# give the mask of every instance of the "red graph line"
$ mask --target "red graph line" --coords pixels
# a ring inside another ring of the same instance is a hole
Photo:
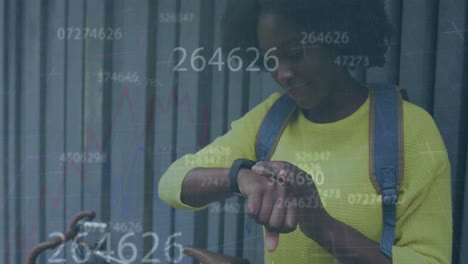
[[[112,58],[120,57],[124,57],[124,55],[132,55],[140,52],[143,48],[147,38],[148,32],[152,33],[155,31],[153,30],[150,31],[146,30],[140,30],[139,41],[138,46],[135,50],[134,48],[128,49],[123,50],[119,52],[112,52],[106,53],[98,54],[95,56],[99,58],[114,57]]]
[[[85,153],[87,153],[91,143],[102,153],[104,147],[109,141],[112,130],[117,121],[124,102],[126,102],[128,106],[131,118],[133,133],[135,140],[141,141],[145,135],[149,124],[153,121],[154,113],[156,108],[155,103],[163,114],[167,114],[172,108],[172,102],[177,99],[174,95],[174,91],[170,90],[170,99],[165,109],[159,96],[155,95],[151,98],[149,106],[150,112],[148,113],[144,128],[139,133],[136,121],[136,116],[132,102],[128,93],[128,89],[124,88],[123,92],[118,100],[116,110],[111,119],[111,123],[107,129],[102,146],[99,144],[91,128],[87,129],[86,134]],[[78,172],[85,181],[87,177],[87,167],[85,162],[82,170],[79,165],[75,163],[72,159],[68,159],[65,163],[61,182],[54,198],[48,191],[47,193],[44,185],[40,192],[46,198],[53,209],[57,209],[64,196],[65,172],[68,165],[72,165],[71,167]],[[178,104],[178,110],[186,105],[188,119],[193,126],[195,132],[197,128],[193,113],[191,112],[190,96],[187,90]],[[203,113],[203,125],[201,138],[199,140],[199,147],[203,147],[208,139],[208,123],[209,113],[208,105],[205,105]],[[38,221],[35,221],[31,234],[29,245],[29,249],[32,248],[32,244],[37,235]],[[27,253],[24,249],[26,243],[22,243],[20,239],[16,233],[16,241],[19,241],[21,250],[25,259]],[[37,210],[35,219],[39,219],[40,212],[44,209],[41,205]],[[8,194],[9,197],[16,182],[14,180]],[[10,239],[10,249],[15,241],[15,236]],[[27,158],[22,162],[25,166],[31,158]],[[0,203],[0,211],[4,206]],[[18,174],[22,174],[23,168]]]
[[[172,102],[177,99],[174,95],[173,89],[171,89],[169,95],[173,100],[168,100],[167,107],[164,107],[159,96],[153,95],[150,101],[149,107],[150,111],[146,120],[144,128],[139,133],[136,121],[136,117],[133,104],[128,94],[128,89],[124,87],[123,91],[118,100],[116,110],[111,119],[111,123],[107,129],[104,137],[103,145],[99,144],[91,128],[87,128],[87,138],[92,139],[96,148],[102,153],[103,151],[103,146],[107,145],[110,139],[110,135],[114,126],[117,121],[124,102],[128,105],[129,111],[131,116],[132,130],[135,140],[142,140],[149,125],[153,118],[155,109],[155,103],[161,113],[168,114],[172,107]],[[195,132],[197,128],[190,101],[190,95],[187,90],[180,101],[178,99],[178,110],[185,106],[186,108],[186,114]],[[202,136],[199,138],[200,146],[204,146],[205,143],[208,137],[208,122],[209,116],[208,105],[203,106],[204,107]]]
[[[40,211],[44,210],[42,205],[37,208],[35,217],[31,220],[35,220],[33,226],[31,230],[31,234],[28,246],[25,251],[25,244],[19,236],[19,234],[15,234],[15,236],[10,238],[10,248],[12,248],[16,238],[17,243],[19,240],[20,247],[20,251],[23,252],[23,257],[26,259],[30,249],[32,249],[33,244],[37,234],[39,221]],[[47,192],[45,186],[42,187],[40,193],[41,193],[40,197],[43,195],[48,201],[52,206],[53,209],[57,209],[60,201],[63,197],[63,191],[66,167],[68,163],[72,164],[76,168],[78,168],[73,160],[69,160],[69,161],[65,163],[60,186],[58,190],[55,198]],[[21,175],[24,168],[30,160],[34,159],[43,158],[47,158],[45,155],[44,157],[38,156],[31,156],[26,158],[23,162],[22,168],[20,171],[19,175]],[[8,193],[8,195],[11,195],[11,188]],[[7,255],[7,259],[9,259],[9,255]],[[14,184],[12,187],[14,188]],[[15,182],[12,183],[15,184]]]
[[[91,141],[95,144],[93,144],[102,154],[103,150],[103,145],[106,145],[109,141],[112,130],[118,119],[121,110],[123,106],[123,102],[126,101],[131,115],[131,120],[133,132],[135,140],[142,140],[148,125],[153,119],[155,107],[154,106],[156,101],[159,109],[163,114],[167,114],[172,108],[172,100],[169,100],[166,108],[164,108],[163,104],[158,96],[153,96],[149,105],[150,110],[144,129],[140,132],[138,132],[133,104],[128,94],[128,89],[125,88],[118,101],[117,107],[112,119],[111,123],[107,129],[106,135],[102,146],[99,144],[91,128],[87,128],[87,137],[90,141],[87,140],[85,146],[85,154],[90,146]],[[195,131],[196,131],[196,124],[191,109],[190,96],[187,91],[178,105],[179,109],[186,105],[187,109],[187,115]],[[202,134],[199,140],[201,147],[204,146],[208,137],[208,126],[209,110],[207,105],[205,105],[203,113],[203,123]],[[29,160],[38,158],[38,156],[28,156],[23,162],[22,168],[17,176],[18,177],[22,174],[24,167],[28,162]],[[70,159],[68,162],[85,177],[86,170],[81,171],[78,165]],[[12,186],[10,186],[7,196],[9,196],[14,188],[15,181],[12,181]],[[175,97],[172,89],[169,96],[173,98]],[[3,203],[0,203],[0,209],[3,209]],[[48,158],[46,156],[41,158]]]

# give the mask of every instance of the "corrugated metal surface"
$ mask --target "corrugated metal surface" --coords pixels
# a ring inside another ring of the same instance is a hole
[[[199,47],[205,47],[206,54],[212,54],[220,44],[220,20],[225,4],[225,0],[91,0],[0,0],[0,112],[1,120],[0,161],[2,165],[0,177],[0,263],[25,263],[26,256],[32,246],[67,228],[71,217],[81,210],[96,210],[98,221],[125,223],[127,228],[140,223],[143,230],[128,238],[138,249],[136,264],[152,250],[155,243],[153,232],[159,237],[159,246],[152,256],[166,263],[165,243],[170,236],[181,231],[170,243],[190,244],[231,255],[244,255],[254,263],[260,263],[263,258],[261,229],[255,225],[251,232],[245,231],[245,215],[212,210],[194,213],[172,209],[160,200],[156,191],[159,178],[173,160],[189,152],[193,152],[227,131],[230,123],[268,96],[271,92],[280,90],[267,74],[219,71],[215,67],[205,71],[174,72],[172,68],[178,58],[172,49],[183,46],[189,54]],[[372,69],[365,74],[367,80],[397,82],[408,89],[410,99],[433,114],[447,145],[452,165],[455,231],[454,263],[468,263],[468,203],[464,203],[468,165],[468,113],[467,24],[468,4],[463,0],[437,1],[407,1],[387,0],[387,7],[397,33],[388,55],[388,63],[384,68]],[[68,246],[54,257],[55,250],[43,255],[41,263],[63,258],[69,263],[75,262]],[[96,37],[84,39],[74,30],[67,39],[67,28],[97,29]],[[186,14],[188,20],[177,23],[167,21],[167,14]],[[112,248],[116,250],[124,231],[112,231]],[[115,29],[121,30],[122,39],[106,40],[102,38],[118,38]],[[179,263],[193,263],[187,256]],[[59,34],[59,28],[65,28],[65,37]],[[236,203],[236,197],[224,203]],[[105,36],[98,34],[103,27]]]

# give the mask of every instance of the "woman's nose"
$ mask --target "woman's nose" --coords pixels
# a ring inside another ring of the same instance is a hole
[[[294,77],[294,73],[290,66],[288,64],[284,63],[279,63],[277,70],[275,72],[275,77],[280,84],[285,87],[286,86],[288,86],[288,84],[293,77]]]

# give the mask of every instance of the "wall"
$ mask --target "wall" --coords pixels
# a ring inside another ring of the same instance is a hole
[[[153,256],[165,263],[172,250],[165,252],[166,243],[192,244],[230,255],[244,255],[254,264],[262,261],[261,229],[254,225],[248,233],[244,214],[216,212],[216,208],[194,213],[172,209],[160,200],[156,191],[159,178],[172,161],[186,153],[194,152],[228,130],[231,122],[267,97],[273,91],[281,91],[267,74],[221,71],[214,67],[204,71],[173,72],[172,68],[181,55],[172,51],[177,47],[184,47],[190,55],[197,47],[205,47],[207,54],[212,54],[220,44],[219,23],[225,2],[220,0],[91,0],[0,0],[0,114],[1,118],[0,163],[0,263],[25,263],[26,255],[32,247],[52,234],[66,230],[72,217],[80,210],[96,210],[97,221],[113,222],[112,247],[114,251],[132,226],[136,235],[125,237],[124,242],[134,243],[139,250],[136,262],[153,249],[157,235],[160,243]],[[452,166],[455,232],[454,263],[468,263],[468,203],[464,203],[468,158],[467,27],[468,4],[463,0],[387,1],[387,7],[397,34],[391,45],[386,66],[360,74],[369,81],[386,81],[400,84],[408,89],[409,99],[432,114],[445,140]],[[42,256],[41,263],[62,258],[74,264],[69,244],[65,249],[56,249]],[[170,14],[185,14],[179,23],[170,22]],[[91,37],[83,38],[84,28],[89,28]],[[132,250],[128,248],[124,256],[130,259]],[[187,256],[179,263],[192,263]],[[178,250],[175,246],[173,254],[178,257]],[[68,32],[68,28],[83,29]],[[237,202],[234,197],[227,204]]]

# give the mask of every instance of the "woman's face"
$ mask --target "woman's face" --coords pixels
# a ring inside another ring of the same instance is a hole
[[[279,66],[276,71],[272,71],[272,77],[290,96],[302,109],[311,109],[319,105],[331,92],[333,86],[332,82],[338,73],[338,67],[333,63],[333,59],[329,50],[325,48],[316,46],[303,46],[301,43],[302,34],[283,18],[275,15],[266,14],[259,16],[258,26],[257,30],[259,47],[263,54],[271,48],[277,48],[277,50],[271,52],[269,56],[276,56],[279,61]]]

